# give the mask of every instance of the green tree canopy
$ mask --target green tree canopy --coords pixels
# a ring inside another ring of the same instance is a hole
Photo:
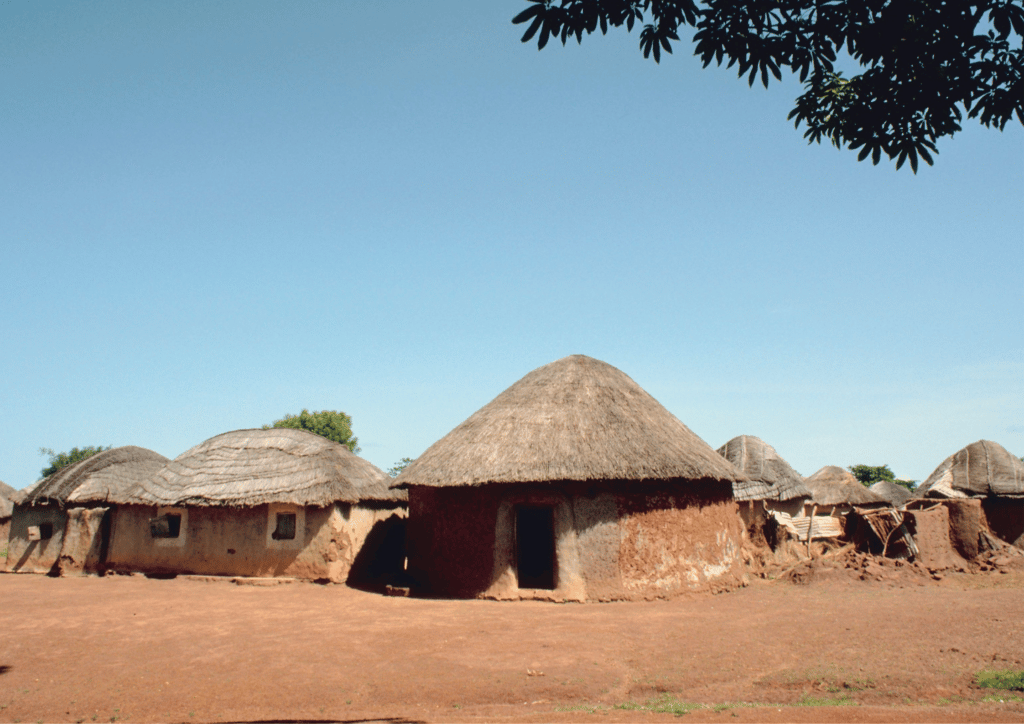
[[[57,453],[53,450],[48,448],[40,448],[39,451],[41,455],[47,456],[49,465],[41,470],[41,476],[45,478],[63,468],[87,458],[100,452],[111,449],[111,446],[86,446],[81,448],[75,447],[68,452],[63,452]]]
[[[403,457],[390,468],[388,469],[387,474],[391,477],[397,477],[406,467],[415,461],[411,458],[407,457]]]
[[[310,412],[304,408],[298,415],[287,414],[281,419],[275,421],[270,425],[264,425],[262,429],[280,428],[303,429],[344,445],[348,447],[353,453],[359,453],[358,440],[353,434],[351,426],[352,418],[344,412],[329,410]]]
[[[859,149],[859,161],[870,156],[876,165],[884,152],[900,168],[907,159],[916,174],[919,158],[931,165],[937,139],[960,132],[963,115],[1000,130],[1015,116],[1024,125],[1024,0],[700,0],[528,0],[529,6],[513,18],[513,23],[529,23],[522,41],[537,38],[538,48],[544,48],[549,38],[582,40],[583,35],[614,27],[642,25],[638,41],[644,56],[660,62],[662,49],[670,54],[683,26],[694,27],[695,53],[706,67],[712,62],[736,66],[751,86],[758,77],[765,87],[786,68],[798,75],[805,88],[789,118],[806,125],[808,142],[828,140],[838,148]],[[860,66],[861,73],[846,79],[836,65]]]
[[[848,469],[864,486],[868,487],[875,483],[882,481],[888,481],[906,488],[912,492],[916,486],[916,481],[897,479],[892,471],[887,464],[880,466],[861,465],[851,465]]]

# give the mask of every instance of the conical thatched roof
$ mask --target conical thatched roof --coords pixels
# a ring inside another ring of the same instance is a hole
[[[12,495],[16,492],[16,490],[2,481],[0,479],[0,498],[5,498],[10,499]]]
[[[100,452],[66,467],[41,480],[21,494],[17,502],[24,505],[32,505],[51,502],[59,504],[100,502],[123,503],[136,502],[132,497],[132,489],[141,481],[155,473],[168,462],[167,458],[151,450],[135,446],[124,446]]]
[[[803,497],[811,497],[811,493],[804,483],[802,478],[776,451],[772,446],[753,436],[744,435],[733,438],[716,451],[725,458],[748,477],[749,481],[733,483],[734,496],[736,500],[779,500],[783,501]]]
[[[945,459],[916,491],[917,497],[967,497],[991,495],[1013,497],[1024,497],[1024,463],[996,442],[981,440],[971,444]]]
[[[906,488],[887,480],[882,480],[869,486],[868,490],[884,498],[897,508],[902,508],[914,495]]]
[[[521,379],[434,444],[396,478],[394,486],[468,486],[489,483],[620,480],[710,479],[726,482],[743,481],[744,476],[619,369],[604,362],[576,354],[538,368]]]
[[[353,454],[345,446],[304,430],[282,428],[241,430],[218,435],[185,452],[144,482],[137,496],[151,504],[207,506],[254,506],[272,502],[322,506],[336,502],[387,501],[404,500],[405,492],[389,490],[391,478],[369,462]]]
[[[868,488],[861,484],[853,474],[846,470],[837,466],[826,466],[804,480],[812,494],[814,503],[820,505],[839,505],[844,504],[855,505],[888,504],[886,499],[872,492]]]

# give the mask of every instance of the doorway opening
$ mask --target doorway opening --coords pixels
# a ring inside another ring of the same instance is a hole
[[[518,588],[554,590],[555,586],[555,569],[556,565],[553,508],[549,506],[524,506],[516,508],[515,544]]]

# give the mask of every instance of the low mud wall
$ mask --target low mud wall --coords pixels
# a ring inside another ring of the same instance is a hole
[[[423,593],[442,597],[516,599],[526,598],[565,601],[646,599],[672,596],[689,591],[714,591],[738,585],[742,577],[741,551],[743,526],[728,486],[683,482],[676,485],[646,486],[633,483],[514,485],[492,485],[458,488],[410,487],[407,540],[410,578]],[[523,507],[549,507],[554,529],[554,588],[520,588],[517,567],[516,511]]]
[[[376,523],[397,514],[394,509],[371,509],[343,504],[322,508],[273,505],[247,508],[201,507],[158,509],[152,506],[121,506],[113,514],[108,568],[122,572],[134,571],[155,574],[193,574],[260,577],[286,577],[344,582],[363,543]],[[180,537],[172,539],[153,538],[150,532],[150,520],[167,511],[182,515]],[[273,540],[276,512],[296,512],[295,539]]]
[[[66,514],[56,506],[26,506],[16,505],[12,516],[7,547],[7,570],[12,572],[49,574],[55,573],[62,546],[67,518]],[[31,528],[43,530],[48,527],[50,533],[49,537],[31,541],[29,532]]]

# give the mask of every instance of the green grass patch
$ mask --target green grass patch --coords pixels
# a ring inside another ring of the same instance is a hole
[[[1020,691],[1024,691],[1024,671],[1000,670],[978,672],[976,676],[976,682],[980,687],[985,688]]]
[[[794,706],[854,706],[859,705],[846,694],[836,698],[828,697],[815,697],[806,695],[792,705]]]
[[[616,705],[615,709],[626,710],[638,710],[662,713],[671,713],[677,716],[683,716],[692,711],[710,708],[703,704],[678,700],[668,695],[664,695],[644,703],[628,702]]]

